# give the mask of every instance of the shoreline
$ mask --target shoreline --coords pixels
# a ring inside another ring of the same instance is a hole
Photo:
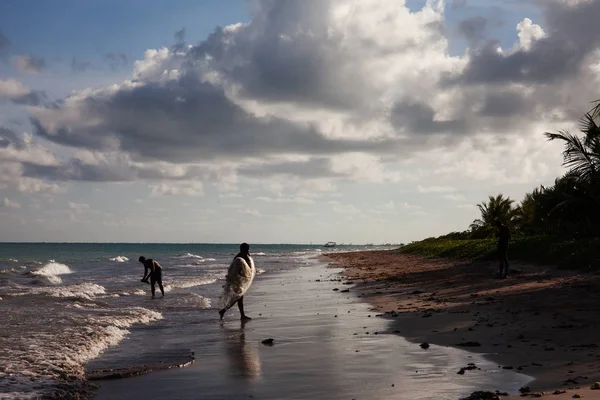
[[[324,253],[332,266],[344,269],[343,275],[356,286],[360,299],[370,304],[373,311],[390,320],[393,330],[411,342],[453,347],[484,355],[489,360],[496,362],[501,368],[522,373],[535,379],[527,385],[531,395],[544,393],[555,399],[572,398],[576,393],[585,398],[600,399],[600,390],[590,390],[591,385],[600,379],[600,343],[596,343],[600,325],[600,274],[560,271],[554,267],[513,263],[510,268],[517,270],[506,280],[492,279],[497,268],[495,263],[467,263],[446,259],[431,259],[389,251],[361,251],[345,253]],[[508,399],[521,397],[519,393],[509,393]],[[566,391],[561,394],[553,395],[554,391]]]

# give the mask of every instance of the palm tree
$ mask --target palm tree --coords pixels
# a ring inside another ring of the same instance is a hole
[[[489,201],[477,205],[481,213],[481,218],[474,220],[470,227],[472,231],[484,228],[492,227],[498,219],[504,223],[510,224],[515,214],[515,210],[513,206],[514,201],[508,197],[504,197],[501,193],[496,196],[489,196]]]
[[[546,132],[545,135],[550,141],[557,140],[562,140],[564,143],[563,155],[564,159],[563,166],[569,168],[568,174],[574,178],[583,182],[590,182],[597,180],[600,170],[600,128],[595,121],[595,114],[600,114],[600,102],[595,108],[584,116],[581,120],[581,132],[584,134],[582,138],[563,130],[556,133]]]
[[[563,166],[569,168],[567,173],[560,182],[565,184],[561,190],[555,190],[558,200],[555,206],[550,212],[565,216],[559,218],[561,226],[566,223],[579,224],[578,233],[597,233],[593,226],[600,223],[600,128],[595,120],[600,116],[600,102],[597,102],[596,106],[581,119],[581,130],[582,136],[573,135],[566,131],[545,134],[549,140],[560,140],[564,142],[563,155],[564,159]]]

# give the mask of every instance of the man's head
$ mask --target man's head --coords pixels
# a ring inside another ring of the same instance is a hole
[[[250,248],[248,244],[244,242],[240,246],[240,253],[244,254],[248,254],[249,252],[249,248]]]
[[[139,262],[143,263],[147,260],[146,259],[144,256],[140,256],[138,260],[139,260]]]

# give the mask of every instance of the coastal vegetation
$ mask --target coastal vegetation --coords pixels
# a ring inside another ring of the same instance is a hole
[[[491,197],[477,205],[482,215],[471,223],[466,231],[454,232],[435,238],[430,238],[404,246],[400,251],[411,254],[418,254],[430,257],[448,257],[466,260],[494,260],[496,246],[494,221],[500,220],[508,226],[513,234],[509,252],[510,258],[524,261],[556,264],[562,267],[600,269],[600,193],[600,128],[597,122],[600,118],[600,101],[580,120],[580,133],[574,134],[567,131],[549,132],[545,133],[547,140],[563,142],[563,165],[567,171],[563,176],[556,178],[553,185],[536,187],[519,202],[500,194]]]

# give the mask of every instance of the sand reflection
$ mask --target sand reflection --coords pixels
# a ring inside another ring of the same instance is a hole
[[[237,378],[244,378],[249,381],[259,381],[262,377],[262,372],[258,348],[258,343],[246,342],[245,322],[241,322],[240,328],[235,328],[223,327],[227,335],[226,346],[226,351],[230,366],[230,371],[233,376]]]

